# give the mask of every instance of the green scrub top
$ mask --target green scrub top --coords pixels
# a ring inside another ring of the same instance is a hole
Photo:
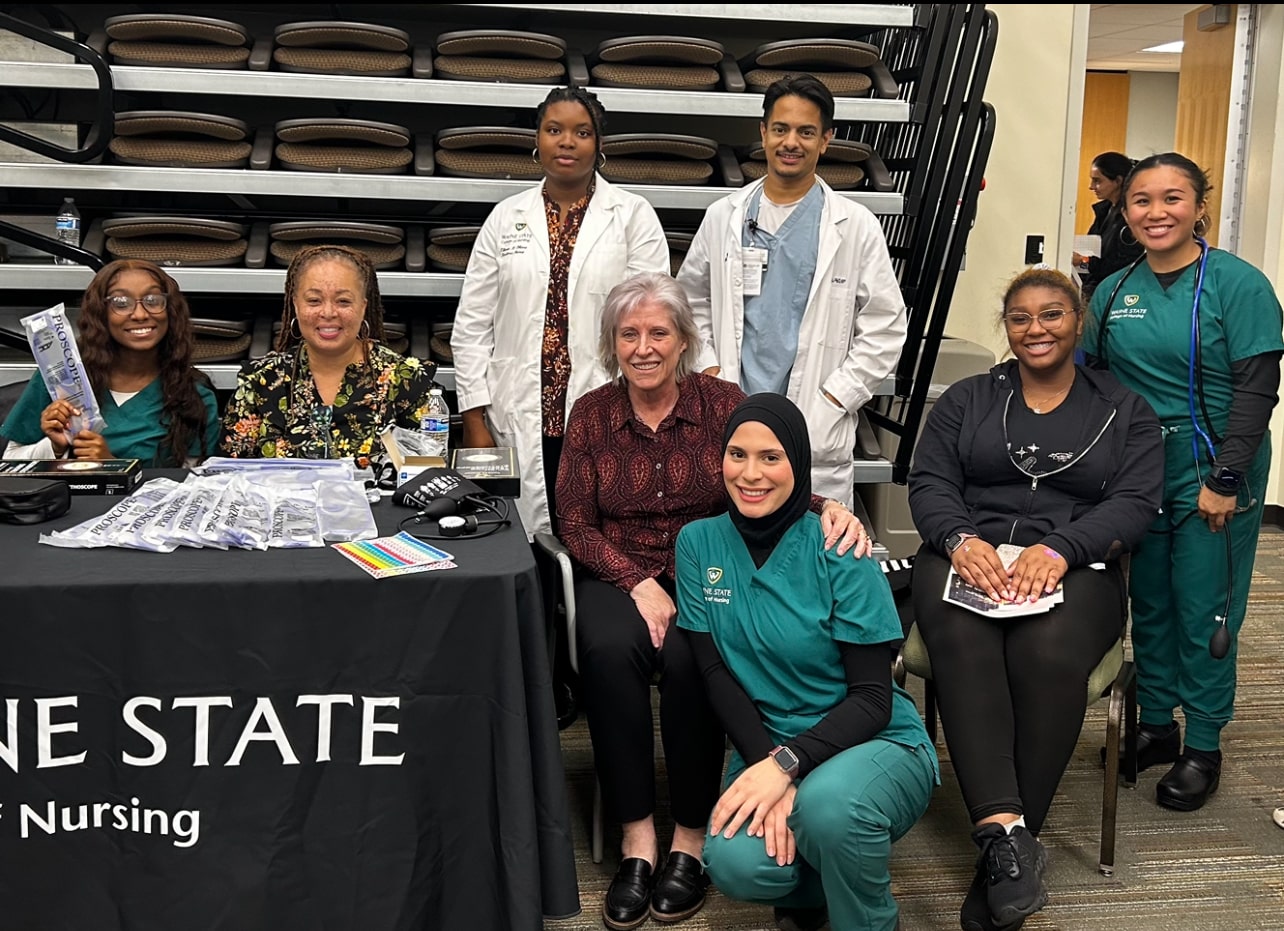
[[[124,459],[138,459],[147,467],[162,465],[157,459],[160,445],[164,440],[167,430],[162,421],[164,401],[159,379],[155,379],[122,405],[117,405],[110,391],[97,399],[106,426],[101,433],[114,457]],[[0,429],[0,434],[19,445],[30,445],[45,437],[39,426],[41,412],[51,403],[49,393],[40,374],[36,373]],[[215,394],[206,385],[198,383],[196,388],[206,407],[206,451],[216,452],[220,425]],[[203,455],[199,442],[193,442],[186,455],[195,458]]]
[[[838,643],[875,644],[902,640],[902,630],[887,580],[876,561],[824,550],[819,516],[810,512],[788,529],[764,565],[757,569],[740,535],[728,515],[696,521],[683,528],[675,545],[679,627],[711,634],[725,665],[756,705],[764,725],[778,744],[811,728],[846,697],[847,681]],[[894,683],[891,721],[878,737],[912,748],[931,744],[912,698]]]
[[[1186,431],[1191,429],[1188,388],[1192,313],[1198,264],[1190,266],[1165,292],[1145,261],[1128,275],[1125,269],[1105,279],[1094,293],[1090,311],[1095,328],[1086,341],[1088,351],[1104,359],[1120,381],[1146,398],[1164,425]],[[1231,364],[1267,352],[1284,350],[1284,314],[1270,282],[1260,271],[1228,252],[1210,248],[1199,305],[1200,339],[1204,397],[1215,433],[1224,434],[1233,394]],[[1109,313],[1103,352],[1093,334],[1100,332],[1102,316]],[[1125,273],[1127,277],[1108,308],[1106,302]]]

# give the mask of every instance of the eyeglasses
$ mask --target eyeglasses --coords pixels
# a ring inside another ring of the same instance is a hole
[[[126,295],[111,295],[106,298],[107,307],[114,313],[121,315],[131,314],[137,304],[141,304],[148,314],[157,315],[164,313],[167,306],[167,296],[162,293],[149,293],[140,298],[136,298]]]
[[[1078,312],[1058,309],[1051,309],[1040,312],[1037,317],[1041,326],[1047,330],[1055,330],[1060,328],[1066,316]],[[1016,332],[1027,330],[1035,318],[1029,314],[1023,313],[1004,314],[1003,321],[1008,330]]]

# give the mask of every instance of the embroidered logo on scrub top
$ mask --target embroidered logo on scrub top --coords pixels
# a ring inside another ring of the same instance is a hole
[[[716,567],[707,567],[706,572],[706,578],[710,584],[703,587],[703,593],[706,603],[729,605],[732,592],[730,588],[715,587],[724,575],[723,569]]]
[[[1128,319],[1143,319],[1147,313],[1147,308],[1136,306],[1142,297],[1138,294],[1125,294],[1123,298],[1123,307],[1112,309],[1109,314],[1109,321]]]

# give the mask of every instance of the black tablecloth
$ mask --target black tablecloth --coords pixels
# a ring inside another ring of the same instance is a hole
[[[99,514],[118,498],[80,497],[66,517],[40,526],[0,528],[0,927],[46,931],[250,931],[540,929],[542,915],[567,916],[579,910],[564,782],[532,554],[520,529],[437,545],[455,554],[458,568],[376,581],[331,548],[256,552],[181,549],[168,555],[117,549],[71,550],[37,544],[38,535]],[[384,502],[373,508],[382,533],[392,533],[407,511]]]

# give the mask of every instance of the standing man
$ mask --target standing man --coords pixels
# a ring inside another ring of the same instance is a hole
[[[805,414],[812,442],[813,492],[852,505],[857,412],[896,366],[906,333],[906,311],[881,226],[868,209],[836,194],[815,172],[833,134],[834,100],[829,90],[814,76],[802,74],[784,77],[767,88],[760,131],[767,161],[766,177],[710,206],[677,277],[688,295],[705,344],[699,362],[700,368],[739,384],[747,393],[772,392],[787,395]]]

